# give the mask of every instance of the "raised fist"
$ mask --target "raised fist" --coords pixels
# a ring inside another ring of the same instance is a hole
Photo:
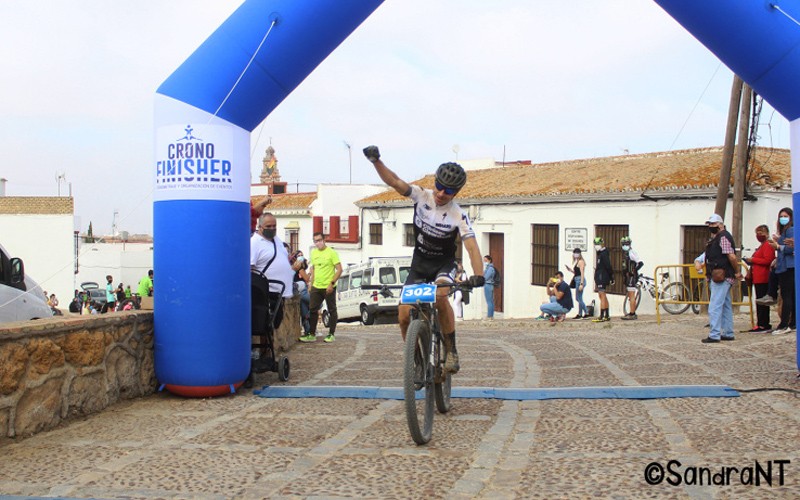
[[[485,280],[483,276],[478,275],[474,275],[470,277],[469,277],[468,281],[471,287],[475,288],[484,286],[485,282]]]
[[[378,147],[374,145],[372,145],[363,149],[363,153],[370,162],[374,163],[380,159],[380,153]]]

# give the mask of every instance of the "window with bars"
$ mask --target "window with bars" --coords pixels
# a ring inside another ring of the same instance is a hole
[[[683,226],[683,237],[682,260],[682,264],[693,264],[695,259],[703,253],[710,236],[707,226]]]
[[[369,241],[371,245],[382,245],[382,241],[383,237],[382,231],[383,225],[380,223],[369,223]]]
[[[545,286],[558,269],[559,237],[559,225],[555,224],[532,224],[532,241],[531,284]]]
[[[622,251],[620,241],[622,237],[629,236],[629,225],[595,225],[595,237],[602,237],[604,241],[605,246],[609,251],[609,255],[614,273],[613,278],[615,283],[607,288],[607,293],[624,295],[626,292],[626,287],[624,281],[624,252]],[[595,268],[596,266],[596,253],[595,255]]]
[[[404,246],[408,246],[412,247],[415,246],[414,228],[413,224],[403,224],[404,238]]]

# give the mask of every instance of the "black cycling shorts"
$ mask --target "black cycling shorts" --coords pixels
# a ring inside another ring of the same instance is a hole
[[[635,291],[637,286],[638,279],[638,275],[635,273],[626,273],[626,286],[629,292],[630,291]]]
[[[429,260],[415,257],[412,260],[411,268],[405,281],[405,285],[419,283],[430,283],[435,281],[440,278],[446,278],[446,282],[455,283],[455,278],[457,269],[457,265],[454,259],[438,260]]]

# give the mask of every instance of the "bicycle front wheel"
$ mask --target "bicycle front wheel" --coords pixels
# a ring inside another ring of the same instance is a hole
[[[682,282],[673,282],[668,284],[660,294],[660,299],[664,300],[688,302],[691,296],[687,287]],[[663,309],[671,315],[681,314],[689,308],[690,304],[666,303],[661,303]]]
[[[419,445],[429,442],[432,435],[434,412],[434,371],[429,362],[430,330],[424,321],[417,319],[411,321],[406,334],[404,361],[404,399],[407,422],[412,439]],[[418,400],[418,391],[420,396]]]

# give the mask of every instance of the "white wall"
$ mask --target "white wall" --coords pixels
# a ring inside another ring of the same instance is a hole
[[[682,225],[703,225],[708,216],[714,212],[715,200],[672,200],[592,203],[586,202],[528,205],[480,205],[473,223],[481,253],[488,254],[489,233],[504,233],[504,312],[501,317],[510,318],[533,317],[539,314],[538,306],[547,298],[543,286],[531,286],[531,248],[532,224],[558,224],[560,252],[558,269],[565,272],[564,265],[571,264],[572,248],[565,248],[565,228],[587,228],[590,250],[583,255],[587,262],[587,275],[589,279],[589,290],[584,293],[584,301],[588,303],[597,296],[593,291],[593,281],[595,254],[591,246],[595,225],[628,224],[634,247],[645,264],[643,272],[651,277],[656,266],[681,263]],[[381,222],[376,209],[364,209],[364,258],[371,256],[394,256],[411,255],[413,248],[403,246],[403,224],[411,223],[412,207],[391,210],[386,220],[383,225],[383,246],[369,245],[368,222]],[[758,194],[758,201],[745,203],[743,221],[743,241],[736,244],[745,246],[745,255],[749,255],[757,245],[754,234],[755,227],[764,223],[774,230],[778,209],[791,205],[791,193]],[[483,294],[479,291],[465,309],[465,316],[469,319],[479,318],[481,312],[485,313]],[[612,316],[620,316],[624,295],[609,295]],[[649,315],[655,312],[654,302],[649,296],[642,300],[639,311]],[[729,203],[725,220],[730,231],[732,209]],[[464,262],[468,273],[473,274],[465,251]],[[564,272],[568,279],[572,274]]]
[[[73,263],[74,249],[73,214],[52,214],[16,215],[0,215],[0,235],[2,235],[2,244],[12,257],[18,257],[23,260],[26,274],[37,282],[50,294],[55,293],[61,303],[68,302],[73,295],[74,269]]]
[[[105,275],[112,275],[115,288],[121,281],[125,286],[130,285],[134,293],[140,279],[147,275],[148,270],[153,269],[153,243],[85,243],[81,242],[79,248],[79,273],[76,278],[76,288],[80,289],[80,282],[96,282],[104,289],[106,282]],[[154,282],[158,281],[158,276],[154,275]],[[73,296],[71,291],[69,297]]]
[[[366,197],[383,192],[388,188],[384,185],[354,184],[319,184],[316,199],[312,204],[312,211],[314,215],[321,215],[324,217],[335,216],[339,216],[344,219],[347,216],[359,215],[359,210],[355,202]]]

